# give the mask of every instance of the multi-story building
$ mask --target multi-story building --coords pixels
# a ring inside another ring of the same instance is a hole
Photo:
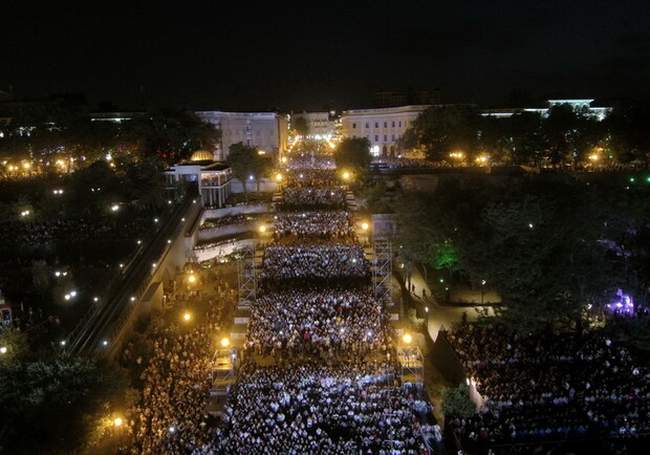
[[[328,112],[308,112],[296,113],[292,115],[291,120],[293,122],[299,118],[303,118],[307,124],[308,134],[307,132],[308,137],[315,139],[330,139],[335,136],[336,128],[336,111],[330,111]]]
[[[598,107],[592,106],[594,99],[548,99],[546,107],[534,108],[514,108],[492,109],[486,109],[482,110],[482,115],[498,118],[508,118],[518,112],[532,112],[539,113],[542,117],[546,117],[552,107],[559,105],[570,105],[574,110],[585,113],[586,115],[591,116],[600,121],[602,121],[611,111],[612,107]]]
[[[342,126],[342,136],[346,138],[355,137],[368,139],[370,143],[370,148],[372,156],[395,156],[398,152],[398,141],[414,120],[429,106],[425,105],[410,105],[405,106],[386,108],[350,110],[343,111],[341,120]]]
[[[196,116],[213,125],[222,132],[221,143],[216,158],[220,160],[227,159],[229,149],[231,145],[240,142],[246,145],[257,147],[260,151],[275,155],[283,153],[287,149],[288,139],[288,121],[286,116],[273,112],[233,112],[211,111],[198,111]]]
[[[231,186],[232,172],[230,167],[225,163],[212,160],[212,153],[207,151],[197,151],[192,156],[190,160],[179,163],[165,170],[164,173],[166,188],[173,191],[179,184],[196,185],[196,188],[201,197],[203,205],[207,207],[223,207],[231,193]]]

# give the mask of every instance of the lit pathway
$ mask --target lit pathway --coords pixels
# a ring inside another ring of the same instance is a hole
[[[415,303],[421,311],[428,318],[427,327],[432,340],[435,341],[441,328],[450,329],[453,324],[462,320],[463,313],[467,313],[467,318],[471,321],[476,319],[481,312],[487,311],[490,316],[495,315],[492,306],[484,306],[480,307],[440,305],[436,301],[432,296],[431,290],[418,269],[414,266],[411,276],[411,284],[414,288],[411,294]],[[424,310],[428,307],[428,312]]]

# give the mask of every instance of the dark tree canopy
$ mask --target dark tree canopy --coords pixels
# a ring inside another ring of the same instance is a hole
[[[352,169],[360,173],[364,173],[367,169],[371,162],[370,147],[370,142],[365,138],[346,138],[341,141],[335,152],[335,158],[336,164],[339,169]]]
[[[644,193],[622,192],[620,186],[590,185],[567,176],[541,176],[509,181],[505,184],[490,183],[481,178],[451,179],[441,182],[435,193],[408,193],[396,205],[404,249],[401,253],[405,258],[420,262],[433,269],[456,267],[475,288],[484,280],[499,291],[506,305],[498,310],[504,319],[521,326],[538,327],[549,322],[569,327],[577,321],[587,305],[603,305],[619,286],[642,293],[647,283],[642,271],[648,248],[635,233],[641,233],[650,218]],[[628,255],[616,253],[622,248],[633,253]]]

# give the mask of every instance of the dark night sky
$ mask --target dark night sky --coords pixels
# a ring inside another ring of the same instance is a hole
[[[85,92],[92,103],[108,99],[121,106],[132,107],[145,102],[161,105],[233,109],[293,109],[370,105],[370,95],[377,89],[439,88],[443,102],[470,102],[507,105],[513,94],[541,99],[548,96],[612,98],[650,95],[650,3],[646,0],[482,1],[372,2],[312,2],[299,3],[267,2],[258,7],[255,2],[177,1],[169,4],[132,1],[121,5],[115,2],[86,2],[81,6],[64,6],[64,2],[51,2],[47,5],[11,0],[0,9],[0,90],[12,85],[17,96],[37,96],[61,92]]]

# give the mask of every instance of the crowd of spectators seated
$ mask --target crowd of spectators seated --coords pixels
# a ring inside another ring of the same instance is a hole
[[[473,417],[453,420],[452,425],[460,439],[468,446],[547,440],[559,440],[587,438],[632,438],[650,431],[650,371],[634,360],[627,349],[614,343],[599,331],[576,333],[558,333],[554,332],[530,334],[514,332],[496,324],[481,326],[474,324],[464,324],[448,336],[484,402],[482,409]]]
[[[263,453],[271,455],[298,454],[344,454],[413,455],[426,453],[421,433],[430,430],[422,418],[431,411],[428,403],[418,399],[414,389],[407,384],[399,385],[393,365],[357,361],[335,366],[325,366],[318,362],[268,367],[245,365],[227,403],[225,428],[215,433],[215,447],[202,453],[224,453],[236,455]]]
[[[360,245],[323,244],[325,245],[272,245],[266,248],[264,255],[262,277],[267,279],[280,280],[314,278],[321,279],[350,278],[355,279],[368,277],[370,271],[368,262]]]
[[[335,170],[336,166],[333,156],[323,155],[301,154],[300,156],[296,155],[290,157],[287,166],[290,169],[300,170],[309,169]]]
[[[282,201],[279,205],[283,210],[299,210],[308,207],[314,209],[341,209],[345,208],[346,200],[346,193],[343,189],[338,187],[320,188],[287,187],[283,190]]]
[[[172,318],[174,322],[168,323],[162,318],[153,321],[154,326],[148,336],[152,344],[152,351],[146,356],[136,354],[137,347],[130,343],[122,354],[121,363],[126,366],[143,369],[140,379],[143,383],[141,400],[129,414],[126,424],[128,435],[128,444],[123,448],[122,453],[157,455],[157,454],[190,453],[194,450],[208,446],[212,440],[206,412],[213,365],[214,343],[210,343],[222,330],[225,305],[234,303],[236,292],[225,280],[212,280],[204,286],[214,286],[214,292],[207,302],[208,311],[200,317],[196,314],[191,326],[184,324],[178,317]],[[180,309],[196,307],[201,294],[179,291],[167,297],[167,305],[175,316]]]
[[[300,169],[289,171],[286,176],[286,182],[287,186],[296,187],[333,187],[340,186],[340,181],[339,181],[335,170],[323,169]]]
[[[334,211],[318,211],[292,212],[283,212],[274,216],[274,235],[276,239],[288,236],[297,237],[316,237],[326,239],[334,239],[347,238],[353,235],[353,231],[349,212],[342,210]]]
[[[285,352],[293,354],[299,353],[316,354],[322,358],[330,358],[335,354],[359,356],[374,350],[386,351],[385,329],[386,325],[384,309],[380,303],[376,301],[369,286],[356,289],[332,288],[293,289],[268,292],[259,297],[251,308],[251,315],[246,346],[262,354]]]
[[[257,217],[256,215],[246,214],[236,215],[226,216],[218,218],[214,218],[206,219],[199,229],[203,230],[222,227],[227,225],[240,224],[250,223],[255,221]]]

